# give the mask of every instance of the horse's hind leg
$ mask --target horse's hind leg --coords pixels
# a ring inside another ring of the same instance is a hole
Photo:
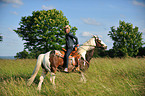
[[[39,92],[41,90],[41,86],[43,81],[45,77],[48,72],[44,69],[43,70],[41,77],[40,75],[40,80],[38,86],[37,90],[38,88]]]

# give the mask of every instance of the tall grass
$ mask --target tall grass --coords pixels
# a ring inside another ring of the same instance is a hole
[[[61,96],[113,96],[141,96],[145,95],[145,59],[141,58],[140,59],[134,58],[128,58],[120,59],[116,58],[112,59],[108,58],[93,58],[90,63],[90,67],[89,68],[85,73],[86,79],[87,77],[87,81],[86,83],[80,82],[80,75],[77,73],[67,73],[57,72],[56,77],[56,89],[53,89],[53,87],[49,80],[50,75],[48,72],[48,74],[44,80],[41,92],[40,92],[36,90],[42,70],[40,70],[33,83],[29,88],[26,84],[26,83],[28,79],[31,75],[35,66],[36,62],[36,60],[35,59],[29,60],[30,59],[16,60],[0,60],[0,96],[54,96],[52,95]]]

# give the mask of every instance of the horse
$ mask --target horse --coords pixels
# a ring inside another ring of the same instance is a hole
[[[38,57],[36,65],[32,74],[30,78],[31,79],[28,79],[27,85],[30,86],[33,82],[41,66],[42,68],[42,75],[40,77],[40,81],[39,81],[37,89],[40,91],[41,90],[41,86],[44,79],[47,73],[50,72],[50,81],[54,87],[55,89],[55,79],[57,70],[61,71],[63,71],[58,69],[63,69],[63,57],[61,51],[55,50],[51,50],[53,51],[50,51],[44,54],[40,54]],[[94,35],[93,37],[82,45],[75,54],[76,54],[78,55],[74,58],[75,57],[70,57],[74,60],[69,60],[69,64],[68,67],[69,71],[73,72],[74,71],[79,71],[77,72],[81,73],[81,81],[86,82],[86,79],[84,75],[84,72],[87,68],[88,70],[89,65],[88,60],[87,62],[86,56],[85,56],[88,51],[89,53],[89,51],[94,49],[96,47],[100,47],[105,49],[106,46],[104,42],[103,44],[100,39],[96,36]],[[75,60],[75,64],[70,62],[74,62]]]

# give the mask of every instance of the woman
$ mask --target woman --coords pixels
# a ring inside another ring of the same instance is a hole
[[[71,52],[73,51],[74,47],[75,46],[79,46],[78,42],[78,38],[75,36],[70,32],[70,28],[69,25],[66,25],[64,28],[64,30],[66,34],[65,39],[66,37],[66,50],[64,58],[64,68],[65,66],[64,72],[68,72],[68,64],[69,58],[68,58]]]

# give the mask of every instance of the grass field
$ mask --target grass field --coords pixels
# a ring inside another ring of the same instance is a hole
[[[31,75],[35,66],[36,62],[36,60],[35,59],[29,60],[30,59],[14,60],[0,60],[0,96],[55,96],[107,96],[144,96],[145,94],[145,59],[143,58],[126,58],[122,59],[116,58],[112,59],[108,58],[93,58],[90,63],[90,67],[89,68],[85,73],[85,77],[87,78],[87,82],[86,83],[80,82],[80,74],[76,73],[65,73],[57,72],[56,77],[56,89],[53,89],[53,87],[49,80],[50,74],[48,73],[42,85],[42,89],[41,92],[40,92],[36,90],[42,70],[40,70],[36,78],[31,86],[29,88],[26,84],[27,80]]]

